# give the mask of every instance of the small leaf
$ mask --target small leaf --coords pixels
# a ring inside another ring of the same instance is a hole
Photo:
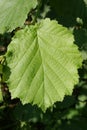
[[[3,33],[7,31],[10,32],[16,28],[18,27],[22,27],[27,17],[27,15],[30,11],[31,9],[35,8],[37,4],[37,0],[0,0],[0,33]]]
[[[65,95],[71,95],[73,90],[74,85],[78,83],[78,78],[79,78],[77,70],[81,66],[82,60],[80,52],[78,51],[78,47],[74,44],[74,40],[73,36],[70,31],[60,25],[55,21],[51,21],[50,19],[46,19],[41,21],[41,22],[34,25],[29,26],[22,30],[17,32],[8,48],[6,56],[7,64],[9,68],[11,73],[7,81],[10,91],[12,95],[12,98],[19,97],[23,103],[23,104],[28,103],[37,104],[44,111],[49,107],[53,105],[55,101],[62,101]],[[6,69],[5,71],[5,75],[8,75],[8,71]]]

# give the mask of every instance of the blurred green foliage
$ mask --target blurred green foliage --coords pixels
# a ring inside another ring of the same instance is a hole
[[[64,101],[55,103],[53,107],[47,110],[44,114],[37,106],[33,106],[29,104],[23,105],[22,105],[20,101],[19,101],[15,103],[11,101],[7,104],[7,106],[2,102],[0,102],[0,130],[50,130],[86,130],[87,128],[87,0],[42,0],[42,5],[40,9],[40,13],[38,17],[38,20],[42,18],[49,17],[52,19],[56,19],[61,24],[67,27],[72,30],[73,33],[75,38],[75,44],[77,44],[79,48],[82,53],[83,59],[84,59],[82,68],[79,70],[79,74],[80,78],[79,79],[79,84],[74,88],[72,96],[69,96],[65,97]],[[3,47],[7,48],[8,44],[10,43],[11,39],[14,34],[14,32],[10,33],[9,33],[2,35],[0,35],[0,55],[5,53],[6,49],[2,51],[1,47]],[[79,22],[77,18],[80,18],[80,22]]]

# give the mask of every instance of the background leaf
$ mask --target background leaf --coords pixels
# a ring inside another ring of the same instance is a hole
[[[0,33],[3,33],[7,31],[9,32],[10,30],[10,32],[14,30],[14,29],[18,27],[22,27],[26,19],[28,14],[31,10],[31,9],[35,8],[37,4],[37,0],[0,0]]]
[[[0,101],[4,100],[2,98],[1,86],[0,84]]]
[[[86,60],[87,60],[87,29],[82,28],[80,29],[75,29],[74,32],[75,41],[79,47],[82,53],[83,59]]]
[[[50,19],[46,19],[41,21],[42,22],[35,25],[32,25],[22,30],[17,32],[8,48],[7,54],[6,55],[7,63],[9,70],[11,73],[7,81],[10,91],[12,95],[12,98],[19,97],[23,103],[23,104],[31,102],[31,103],[36,104],[40,107],[45,111],[48,107],[53,105],[55,101],[62,101],[64,97],[64,95],[71,95],[74,85],[78,83],[78,78],[79,78],[77,70],[81,65],[82,60],[80,52],[78,51],[78,47],[74,44],[74,40],[73,36],[70,31],[60,25],[55,21],[50,21]],[[8,72],[5,68],[5,75],[8,75]]]
[[[51,0],[49,1],[52,8],[53,9],[51,14],[49,15],[53,14],[52,17],[52,18],[56,18],[59,22],[59,23],[65,25],[63,26],[68,26],[68,27],[77,25],[76,24],[76,20],[78,17],[82,19],[85,25],[87,25],[87,0]]]

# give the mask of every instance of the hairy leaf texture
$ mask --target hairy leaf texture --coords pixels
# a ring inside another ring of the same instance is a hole
[[[8,48],[6,55],[7,65],[9,69],[10,73],[10,74],[7,80],[8,85],[13,98],[18,97],[20,98],[23,104],[28,103],[37,104],[44,111],[49,107],[53,105],[55,101],[62,101],[65,95],[71,95],[75,84],[77,84],[79,78],[77,69],[81,66],[82,60],[80,52],[78,51],[78,47],[74,44],[74,40],[73,36],[69,30],[68,30],[64,27],[58,24],[55,20],[46,19],[44,20],[43,20],[39,23],[37,23],[17,32]],[[9,71],[5,70],[5,75],[8,75]]]

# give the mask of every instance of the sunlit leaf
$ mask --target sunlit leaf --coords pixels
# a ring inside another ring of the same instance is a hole
[[[9,71],[8,72],[5,68],[5,76],[6,74],[8,78],[7,80],[8,85],[13,98],[18,97],[20,98],[23,104],[28,103],[36,104],[40,107],[45,111],[48,107],[52,106],[56,101],[62,101],[65,95],[71,95],[75,84],[77,84],[79,78],[77,69],[81,66],[82,59],[81,56],[80,52],[78,51],[78,47],[74,44],[74,40],[73,36],[70,31],[60,25],[55,21],[51,21],[50,19],[46,19],[41,21],[41,22],[34,25],[29,26],[22,30],[17,32],[12,41],[8,47],[8,49],[6,55],[8,69]],[[10,74],[9,77],[8,77],[8,73]]]

